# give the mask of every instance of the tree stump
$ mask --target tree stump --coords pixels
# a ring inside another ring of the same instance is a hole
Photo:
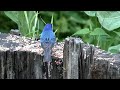
[[[0,34],[0,79],[43,79],[43,57],[42,52],[43,54],[43,50],[40,46],[40,42],[39,41],[35,41],[29,38],[27,38],[15,35],[9,34],[2,34],[4,33]],[[58,43],[54,46],[52,56],[52,67],[53,67],[51,71],[51,79],[62,79],[62,63],[58,65],[54,62],[61,61],[64,59],[62,58],[63,56],[62,54],[64,43]]]
[[[65,43],[63,53],[63,78],[66,79],[117,79],[119,78],[120,80],[120,54],[115,54],[107,53],[107,52],[96,47],[94,45],[86,44],[79,38],[76,38],[70,37],[65,39]]]
[[[80,38],[76,38],[70,37],[65,39],[65,42],[61,42],[57,43],[56,44],[52,50],[52,55],[51,70],[50,75],[51,73],[51,77],[45,79],[120,79],[120,54],[112,54],[98,48],[90,44],[85,44]],[[0,79],[44,79],[44,72],[46,71],[44,67],[43,58],[43,49],[41,48],[40,41],[35,41],[29,38],[27,38],[20,36],[9,34],[0,34]]]

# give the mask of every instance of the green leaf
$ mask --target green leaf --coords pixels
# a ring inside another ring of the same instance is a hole
[[[120,11],[98,11],[97,14],[98,19],[101,25],[106,29],[110,31],[111,31],[120,27]]]
[[[35,36],[36,32],[35,34],[37,28],[38,18],[38,12],[32,11],[4,11],[5,15],[6,15],[12,20],[17,23],[18,27],[20,31],[23,36],[34,37],[35,39],[36,34]]]
[[[60,26],[60,28],[59,32],[65,33],[63,32],[69,32],[67,19],[64,17],[63,17],[59,20],[55,22],[59,25],[57,26]]]
[[[89,31],[90,33],[89,28],[86,28],[79,30],[71,36],[78,35],[84,35],[89,33]]]
[[[95,16],[96,15],[97,16],[100,23],[104,28],[110,31],[111,31],[120,27],[120,11],[84,11],[87,15],[91,16]]]
[[[68,20],[74,22],[82,24],[86,24],[86,20],[81,17],[78,13],[73,12],[72,11]]]
[[[95,16],[96,15],[96,11],[84,11],[87,15],[91,16]]]
[[[19,23],[18,16],[19,12],[17,11],[4,11],[5,15],[7,16],[16,23],[18,24]]]
[[[53,27],[53,15],[52,13],[51,23],[52,25],[52,29]]]
[[[119,45],[109,47],[108,52],[115,53],[119,53],[120,51],[120,44],[117,44]]]
[[[120,32],[114,31],[112,32],[116,33],[120,38]]]
[[[53,24],[53,15],[52,13],[51,24]]]
[[[101,28],[95,28],[97,29],[93,29],[95,30],[91,32],[90,35],[109,35]]]

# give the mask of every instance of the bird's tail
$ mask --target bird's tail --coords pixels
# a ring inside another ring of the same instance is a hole
[[[44,57],[43,62],[51,62],[52,61],[51,56],[51,50],[50,49],[46,49],[45,51],[44,49]]]

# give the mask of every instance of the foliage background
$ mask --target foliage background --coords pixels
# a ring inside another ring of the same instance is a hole
[[[100,48],[113,53],[119,53],[120,51],[120,44],[119,46],[120,40],[120,30],[119,25],[120,27],[119,20],[120,22],[119,18],[118,18],[114,20],[114,16],[120,17],[119,16],[119,12],[116,13],[118,14],[112,12],[100,12],[97,17],[96,15],[95,17],[96,11],[92,12],[76,11],[39,11],[38,20],[39,18],[39,28],[37,33],[38,33],[36,37],[39,38],[39,34],[41,33],[44,26],[45,25],[41,19],[41,18],[47,23],[51,23],[51,18],[53,14],[54,19],[53,20],[53,28],[56,35],[58,41],[62,41],[63,40],[67,37],[69,36],[73,36],[82,38],[84,42],[93,44],[99,46],[100,46]],[[7,17],[3,11],[0,11],[0,32],[10,33],[8,32],[12,29],[16,29],[18,28],[17,24],[8,17]],[[106,22],[102,21],[105,17],[110,17],[109,21],[107,21],[109,19],[105,19],[106,21]],[[108,24],[110,21],[112,26],[111,28]],[[116,25],[113,24],[117,23],[116,24]],[[112,22],[113,21],[115,22]]]

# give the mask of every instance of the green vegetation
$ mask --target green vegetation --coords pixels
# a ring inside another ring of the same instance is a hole
[[[115,53],[119,53],[120,51],[120,11],[5,11],[0,13],[0,22],[5,23],[0,25],[0,32],[7,32],[11,29],[17,28],[20,30],[21,34],[27,37],[31,37],[34,39],[39,37],[46,22],[47,23],[52,23],[53,25],[53,29],[56,35],[58,41],[60,41],[64,40],[67,36],[71,36],[78,37],[82,38],[84,42],[89,43],[100,46],[100,48],[105,50],[109,52]]]
[[[29,37],[33,37],[31,38],[35,39],[35,37],[39,36],[39,25],[38,12],[32,11],[4,11],[5,15],[7,16],[17,24],[18,28],[23,36]]]

